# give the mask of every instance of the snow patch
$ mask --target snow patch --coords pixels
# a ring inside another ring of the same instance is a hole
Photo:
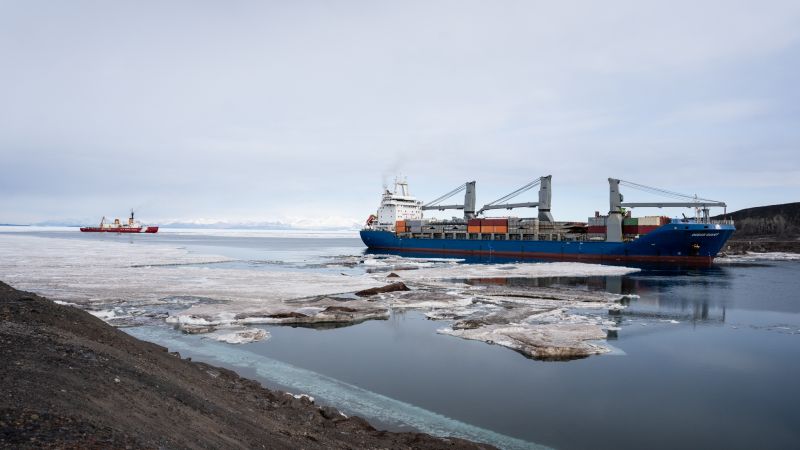
[[[737,255],[727,255],[723,257],[719,257],[715,259],[715,262],[720,263],[735,263],[746,262],[769,261],[800,261],[800,254],[796,253],[782,252],[746,252],[745,254]]]

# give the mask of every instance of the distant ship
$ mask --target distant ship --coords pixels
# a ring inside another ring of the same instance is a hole
[[[102,218],[98,227],[81,227],[80,232],[103,232],[126,233],[154,233],[158,232],[159,226],[144,226],[134,220],[134,211],[131,209],[130,216],[126,224],[121,223],[120,219],[114,219],[114,222],[110,223],[107,222],[105,217]]]
[[[631,261],[665,263],[673,265],[710,265],[736,228],[731,220],[711,220],[708,207],[726,207],[725,203],[677,193],[609,177],[610,212],[604,216],[597,212],[585,222],[556,222],[551,214],[551,175],[536,179],[511,193],[476,210],[475,205],[475,182],[471,181],[426,204],[410,196],[406,180],[396,180],[394,192],[385,188],[377,214],[370,216],[360,234],[363,242],[371,249],[428,253],[444,253],[503,257],[590,261],[607,263]],[[695,218],[672,218],[657,216],[632,218],[630,208],[638,207],[695,207]],[[681,201],[639,203],[623,202],[620,185]],[[538,217],[528,218],[505,217],[493,218],[480,217],[486,210],[538,207]],[[464,219],[440,220],[423,219],[423,210],[463,209]],[[508,203],[510,199],[538,185],[539,191],[538,202]],[[465,190],[464,204],[447,205],[442,202]]]

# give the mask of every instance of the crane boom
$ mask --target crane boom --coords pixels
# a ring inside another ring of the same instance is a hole
[[[532,181],[512,192],[502,197],[483,206],[475,215],[479,215],[488,210],[523,208],[528,208],[538,207],[539,211],[539,219],[543,221],[553,222],[554,220],[550,212],[551,200],[551,175],[546,175],[538,178]],[[540,186],[539,193],[539,202],[510,203],[504,203],[537,186]]]
[[[420,210],[437,210],[441,211],[451,209],[460,210],[464,210],[464,215],[465,219],[469,219],[475,216],[475,181],[469,181],[447,193],[422,206]],[[463,191],[465,191],[464,204],[446,205],[441,205],[440,203]]]
[[[487,205],[482,207],[481,211],[497,209],[509,209],[531,207],[531,208],[536,207],[540,204],[537,202],[530,202],[526,203],[515,203],[495,205],[490,205],[492,206]]]
[[[639,207],[656,207],[660,208],[667,207],[727,207],[726,203],[722,202],[662,202],[638,203],[624,202],[619,204],[623,207],[628,207],[632,208]]]
[[[726,203],[719,201],[693,196],[613,178],[609,178],[609,199],[610,207],[607,222],[606,242],[622,242],[622,208],[651,207],[663,208],[668,207],[681,207],[696,208],[703,213],[702,221],[706,223],[710,222],[709,207],[727,207]],[[624,198],[619,189],[620,184],[641,191],[682,201],[650,202],[623,202]]]

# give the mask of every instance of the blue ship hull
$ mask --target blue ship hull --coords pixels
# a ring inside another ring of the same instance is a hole
[[[629,242],[514,240],[442,239],[422,238],[400,238],[394,232],[364,229],[360,233],[362,240],[368,248],[373,249],[425,253],[435,253],[469,255],[486,255],[499,257],[547,259],[612,263],[629,261],[640,262],[654,262],[681,265],[710,265],[735,230],[734,225],[722,224],[682,223],[673,222],[658,228],[649,233]]]

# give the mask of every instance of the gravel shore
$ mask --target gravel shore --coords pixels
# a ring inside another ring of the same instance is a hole
[[[346,417],[332,407],[320,407],[307,398],[267,389],[228,370],[184,359],[160,346],[139,340],[79,309],[60,305],[37,295],[17,290],[0,281],[0,353],[4,362],[0,366],[0,448],[210,448],[493,448],[459,439],[442,439],[419,433],[394,433],[377,430],[359,417]]]

